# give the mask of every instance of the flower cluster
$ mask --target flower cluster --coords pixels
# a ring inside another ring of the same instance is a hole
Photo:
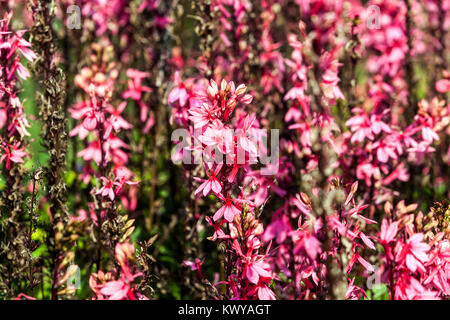
[[[76,154],[88,163],[83,167],[83,181],[88,184],[94,171],[91,161],[96,164],[98,171],[94,176],[101,181],[102,185],[96,193],[113,201],[121,192],[125,185],[132,185],[137,183],[131,181],[133,174],[126,166],[129,156],[125,150],[129,149],[128,145],[117,136],[120,131],[129,129],[133,126],[121,116],[126,106],[126,102],[122,102],[116,107],[110,104],[113,93],[114,85],[119,73],[114,67],[114,63],[109,62],[110,47],[105,48],[95,45],[92,49],[100,54],[99,61],[93,52],[93,65],[82,69],[81,73],[76,76],[75,83],[88,94],[89,99],[75,104],[70,110],[72,117],[81,122],[71,130],[70,136],[77,136],[81,139],[89,141],[87,147]]]
[[[253,202],[247,199],[240,185],[241,181],[239,173],[248,171],[258,154],[258,148],[255,115],[248,115],[239,107],[251,104],[252,96],[246,93],[247,87],[242,84],[236,87],[233,81],[222,80],[219,85],[212,79],[208,86],[201,91],[195,93],[195,98],[189,99],[188,118],[194,131],[194,142],[186,149],[192,149],[200,154],[202,159],[202,165],[206,178],[194,178],[201,183],[194,193],[197,196],[206,197],[212,193],[221,204],[220,208],[211,216],[206,216],[206,221],[215,229],[211,240],[225,243],[229,251],[226,258],[227,268],[227,276],[224,282],[228,287],[227,295],[231,298],[238,299],[275,299],[274,295],[268,286],[273,278],[265,258],[267,254],[260,254],[261,242],[259,238],[263,231],[263,226],[255,216],[255,206]],[[184,88],[175,87],[169,96],[169,104],[177,101],[179,105],[185,105],[188,94]]]
[[[450,275],[448,271],[449,257],[449,244],[448,234],[437,227],[438,232],[429,231],[425,235],[423,231],[430,228],[430,224],[423,224],[432,221],[435,216],[442,215],[448,220],[448,206],[437,207],[425,217],[421,212],[415,215],[416,204],[405,206],[403,201],[394,208],[388,201],[384,207],[388,218],[383,219],[378,239],[384,250],[382,258],[383,263],[379,271],[383,282],[390,283],[391,298],[405,300],[439,299],[448,295],[450,291]]]
[[[291,299],[448,299],[450,295],[450,191],[450,141],[449,0],[306,0],[198,0],[194,2],[173,0],[57,0],[1,1],[0,53],[0,299],[229,299],[252,300]]]
[[[143,274],[135,270],[134,271],[136,262],[134,246],[128,242],[123,243],[118,243],[115,248],[115,259],[121,270],[116,270],[117,276],[110,272],[105,273],[101,270],[90,275],[89,284],[95,295],[94,299],[99,300],[149,300],[145,296],[136,291],[136,288],[134,284],[136,278],[141,277]]]
[[[9,28],[12,16],[12,12],[7,12],[0,21],[0,58],[1,62],[0,85],[0,128],[4,133],[1,139],[1,155],[0,162],[4,162],[7,170],[11,169],[12,163],[24,163],[24,158],[27,154],[23,147],[23,138],[30,135],[28,129],[30,126],[25,113],[23,102],[19,97],[19,92],[16,84],[20,82],[20,79],[26,80],[30,75],[29,71],[22,63],[20,59],[21,55],[31,62],[37,57],[31,48],[31,44],[23,38],[25,31],[10,32]]]

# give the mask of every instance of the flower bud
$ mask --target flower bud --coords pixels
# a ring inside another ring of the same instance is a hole
[[[245,94],[245,93],[247,89],[247,88],[244,84],[240,84],[236,89],[235,94],[236,92],[237,97],[238,96]]]
[[[211,80],[210,85],[207,90],[207,92],[210,98],[214,98],[218,93],[218,88],[216,82],[213,80]]]

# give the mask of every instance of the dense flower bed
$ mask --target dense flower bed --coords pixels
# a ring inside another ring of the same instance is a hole
[[[94,299],[98,300],[197,299],[271,300],[280,299],[447,299],[450,295],[450,80],[449,55],[450,0],[258,0],[108,0],[9,0],[0,3],[0,299]]]

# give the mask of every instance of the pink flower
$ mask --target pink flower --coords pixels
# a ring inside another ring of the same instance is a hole
[[[189,98],[189,95],[183,82],[180,81],[180,76],[178,71],[176,72],[175,73],[174,80],[177,86],[173,88],[169,94],[168,99],[169,106],[170,105],[172,105],[178,102],[179,106],[184,108]]]
[[[371,249],[376,250],[376,248],[374,244],[370,239],[368,236],[366,236],[362,231],[361,233],[360,231],[359,236],[366,246],[370,248]]]
[[[436,292],[425,288],[417,279],[404,273],[401,276],[395,287],[395,299],[402,300],[435,300],[439,299]]]
[[[212,237],[210,237],[208,238],[212,241],[216,241],[218,239],[227,239],[231,237],[225,233],[221,226],[225,223],[226,223],[226,220],[222,220],[222,221],[216,224],[216,223],[212,221],[212,219],[208,216],[204,218],[206,219],[206,220],[214,229],[214,233]]]
[[[90,131],[86,129],[82,122],[76,126],[70,131],[69,136],[73,137],[74,136],[78,135],[79,138],[83,140],[89,135]]]
[[[233,222],[234,218],[234,216],[240,214],[241,211],[233,205],[233,201],[228,194],[225,204],[214,214],[213,219],[215,221],[219,220],[222,216],[229,222]]]
[[[371,129],[374,134],[379,134],[383,131],[386,133],[391,133],[392,131],[388,124],[387,124],[381,120],[381,119],[383,115],[378,115],[372,114],[370,117],[371,125]]]
[[[395,237],[397,233],[398,227],[398,223],[396,222],[390,223],[385,219],[383,219],[380,232],[380,241],[383,243],[387,244],[395,240]]]
[[[108,297],[107,300],[136,300],[136,299],[129,284],[128,284],[122,279],[120,280],[107,282],[100,291],[100,293]]]
[[[348,215],[352,217],[358,217],[362,219],[368,224],[373,224],[377,222],[364,216],[359,214],[359,212],[363,210],[369,206],[370,205],[362,205],[358,204],[357,206],[349,210]]]
[[[383,140],[379,140],[372,145],[372,148],[377,150],[377,157],[379,161],[384,163],[388,162],[389,158],[391,158],[394,160],[398,159],[397,158],[397,154],[395,152],[395,145],[391,144],[388,143]]]
[[[197,138],[204,144],[210,148],[204,150],[212,150],[217,147],[222,154],[227,154],[227,151],[231,151],[233,143],[233,138],[231,130],[224,128],[222,123],[218,120],[214,120],[214,123],[206,129],[202,135]]]
[[[239,142],[240,146],[252,156],[256,156],[257,154],[257,147],[254,141],[254,137],[252,137],[249,133],[256,118],[255,114],[250,115],[252,116],[247,116],[244,120],[244,121],[241,134],[239,136]]]
[[[290,224],[289,217],[283,214],[279,217],[275,217],[271,223],[266,227],[262,239],[265,243],[275,238],[277,243],[282,243],[287,239],[288,235],[292,228]]]
[[[308,256],[314,261],[319,253],[321,252],[320,243],[314,235],[308,234],[303,238],[303,246]]]
[[[450,79],[442,79],[438,81],[437,81],[435,85],[435,87],[437,91],[442,93],[449,92],[450,90]]]
[[[124,99],[130,98],[136,101],[141,101],[142,93],[147,92],[151,92],[152,90],[151,88],[142,85],[142,80],[150,75],[146,72],[142,72],[138,70],[132,69],[127,69],[127,77],[131,79],[128,82],[128,88],[123,94]]]
[[[330,99],[333,101],[337,99],[345,99],[344,95],[338,86],[338,82],[340,81],[338,74],[338,70],[341,65],[335,57],[338,51],[339,47],[335,47],[331,52],[325,52],[321,55],[320,60],[320,67],[322,71],[322,77],[320,85],[326,98]]]
[[[348,279],[349,283],[345,298],[348,299],[355,300],[359,300],[361,295],[365,298],[367,298],[367,296],[363,289],[354,285],[354,282],[355,278],[350,278],[352,279]]]
[[[126,102],[123,102],[115,109],[111,106],[108,107],[107,110],[111,115],[108,122],[115,131],[120,131],[120,129],[128,130],[132,128],[132,125],[121,116],[121,114],[124,110],[126,107]]]
[[[212,122],[216,119],[215,115],[214,115],[217,110],[217,109],[206,103],[202,103],[201,107],[195,108],[190,108],[188,112],[192,115],[188,117],[194,124],[194,128],[201,128],[203,127],[210,122]]]
[[[114,201],[115,197],[115,193],[113,188],[114,184],[114,182],[104,177],[100,177],[100,178],[104,184],[96,193],[97,195],[99,194],[105,197],[110,196],[108,197],[112,200],[110,201]]]
[[[195,262],[194,262],[187,260],[183,261],[182,265],[185,266],[189,267],[192,271],[197,271],[197,276],[198,274],[199,278],[203,278],[203,275],[201,270],[204,261],[197,258],[196,257]]]
[[[5,125],[7,121],[7,112],[4,108],[0,108],[0,129],[2,129]],[[3,105],[3,103],[0,104],[1,105]]]
[[[203,189],[203,195],[206,196],[210,193],[211,189],[214,193],[219,194],[222,189],[222,185],[218,179],[217,180],[217,175],[218,175],[223,165],[219,164],[214,171],[207,170],[206,172],[209,178],[209,179],[203,182],[196,190],[194,194],[196,195],[202,191]]]
[[[433,140],[439,141],[439,137],[437,134],[431,127],[425,125],[423,126],[422,127],[422,136],[425,142],[429,143],[429,144],[433,143]]]
[[[263,284],[258,284],[256,285],[257,295],[259,300],[276,300],[276,297],[274,293],[271,289],[269,289],[267,285]]]
[[[170,93],[168,97],[168,100],[169,104],[173,104],[173,103],[177,102],[183,107],[185,106],[188,99],[188,94],[185,88],[183,87],[175,87]]]
[[[210,80],[210,84],[207,89],[207,93],[208,95],[211,99],[215,99],[215,98],[219,91],[218,88],[217,84],[214,80]]]
[[[427,253],[430,249],[429,245],[423,242],[424,237],[423,233],[416,233],[410,237],[407,241],[405,246],[400,250],[396,257],[398,261],[405,262],[407,267],[411,272],[415,272],[419,269],[420,271],[425,272],[425,268],[423,264],[429,260],[429,258]]]
[[[375,270],[373,266],[363,258],[360,256],[356,250],[355,251],[354,249],[353,254],[347,266],[346,273],[350,273],[350,272],[352,269],[355,262],[358,261],[363,265],[366,270],[370,272],[374,272]]]
[[[271,278],[272,276],[271,272],[270,271],[270,267],[267,263],[262,260],[259,260],[254,262],[250,262],[246,267],[246,272],[245,274],[247,278],[251,283],[256,284],[260,281],[261,278]]]
[[[3,146],[4,152],[4,153],[0,158],[0,163],[4,161],[6,158],[6,169],[10,170],[11,166],[11,162],[18,163],[22,163],[24,162],[23,157],[27,156],[27,153],[23,151],[20,147],[20,142],[18,142],[14,145],[7,145]]]
[[[100,148],[100,141],[97,140],[90,143],[87,148],[77,153],[77,156],[82,157],[85,161],[94,160],[99,165],[102,160],[102,152]]]
[[[98,113],[93,110],[90,110],[84,114],[84,119],[82,123],[85,129],[89,131],[92,131],[96,129],[99,121],[98,117]]]
[[[371,122],[366,114],[361,112],[360,114],[352,117],[346,123],[347,126],[350,126],[352,132],[354,132],[351,141],[352,143],[357,142],[361,142],[365,139],[373,140],[374,137],[371,126]],[[355,108],[354,111],[359,111],[360,109]]]
[[[284,100],[296,100],[301,101],[306,98],[305,97],[304,91],[306,90],[305,86],[300,86],[298,83],[297,85],[291,88],[286,94],[284,98]],[[305,84],[306,86],[306,81]]]

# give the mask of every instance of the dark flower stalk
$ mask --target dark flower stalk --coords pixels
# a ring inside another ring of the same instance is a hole
[[[405,25],[406,30],[405,32],[408,38],[407,44],[408,46],[406,61],[405,70],[405,80],[408,86],[409,91],[408,98],[408,102],[409,110],[413,111],[409,118],[413,118],[413,117],[417,110],[417,98],[414,93],[414,89],[416,85],[414,74],[412,56],[413,42],[412,23],[413,25],[412,16],[412,12],[410,0],[405,0],[405,4],[407,11],[405,18]]]
[[[41,137],[50,157],[48,164],[44,171],[44,177],[47,185],[46,192],[48,197],[50,218],[52,224],[49,228],[49,253],[51,257],[51,273],[52,283],[51,298],[57,300],[59,263],[65,258],[62,246],[55,237],[57,223],[66,224],[68,215],[65,196],[66,190],[64,179],[64,172],[66,165],[67,139],[67,122],[64,115],[63,105],[65,98],[65,76],[57,64],[55,38],[52,27],[56,7],[53,2],[41,0],[29,1],[29,7],[32,12],[33,20],[33,26],[31,30],[32,38],[38,58],[34,66],[34,70],[42,89],[37,95],[37,100],[40,107],[39,115],[42,122]]]

